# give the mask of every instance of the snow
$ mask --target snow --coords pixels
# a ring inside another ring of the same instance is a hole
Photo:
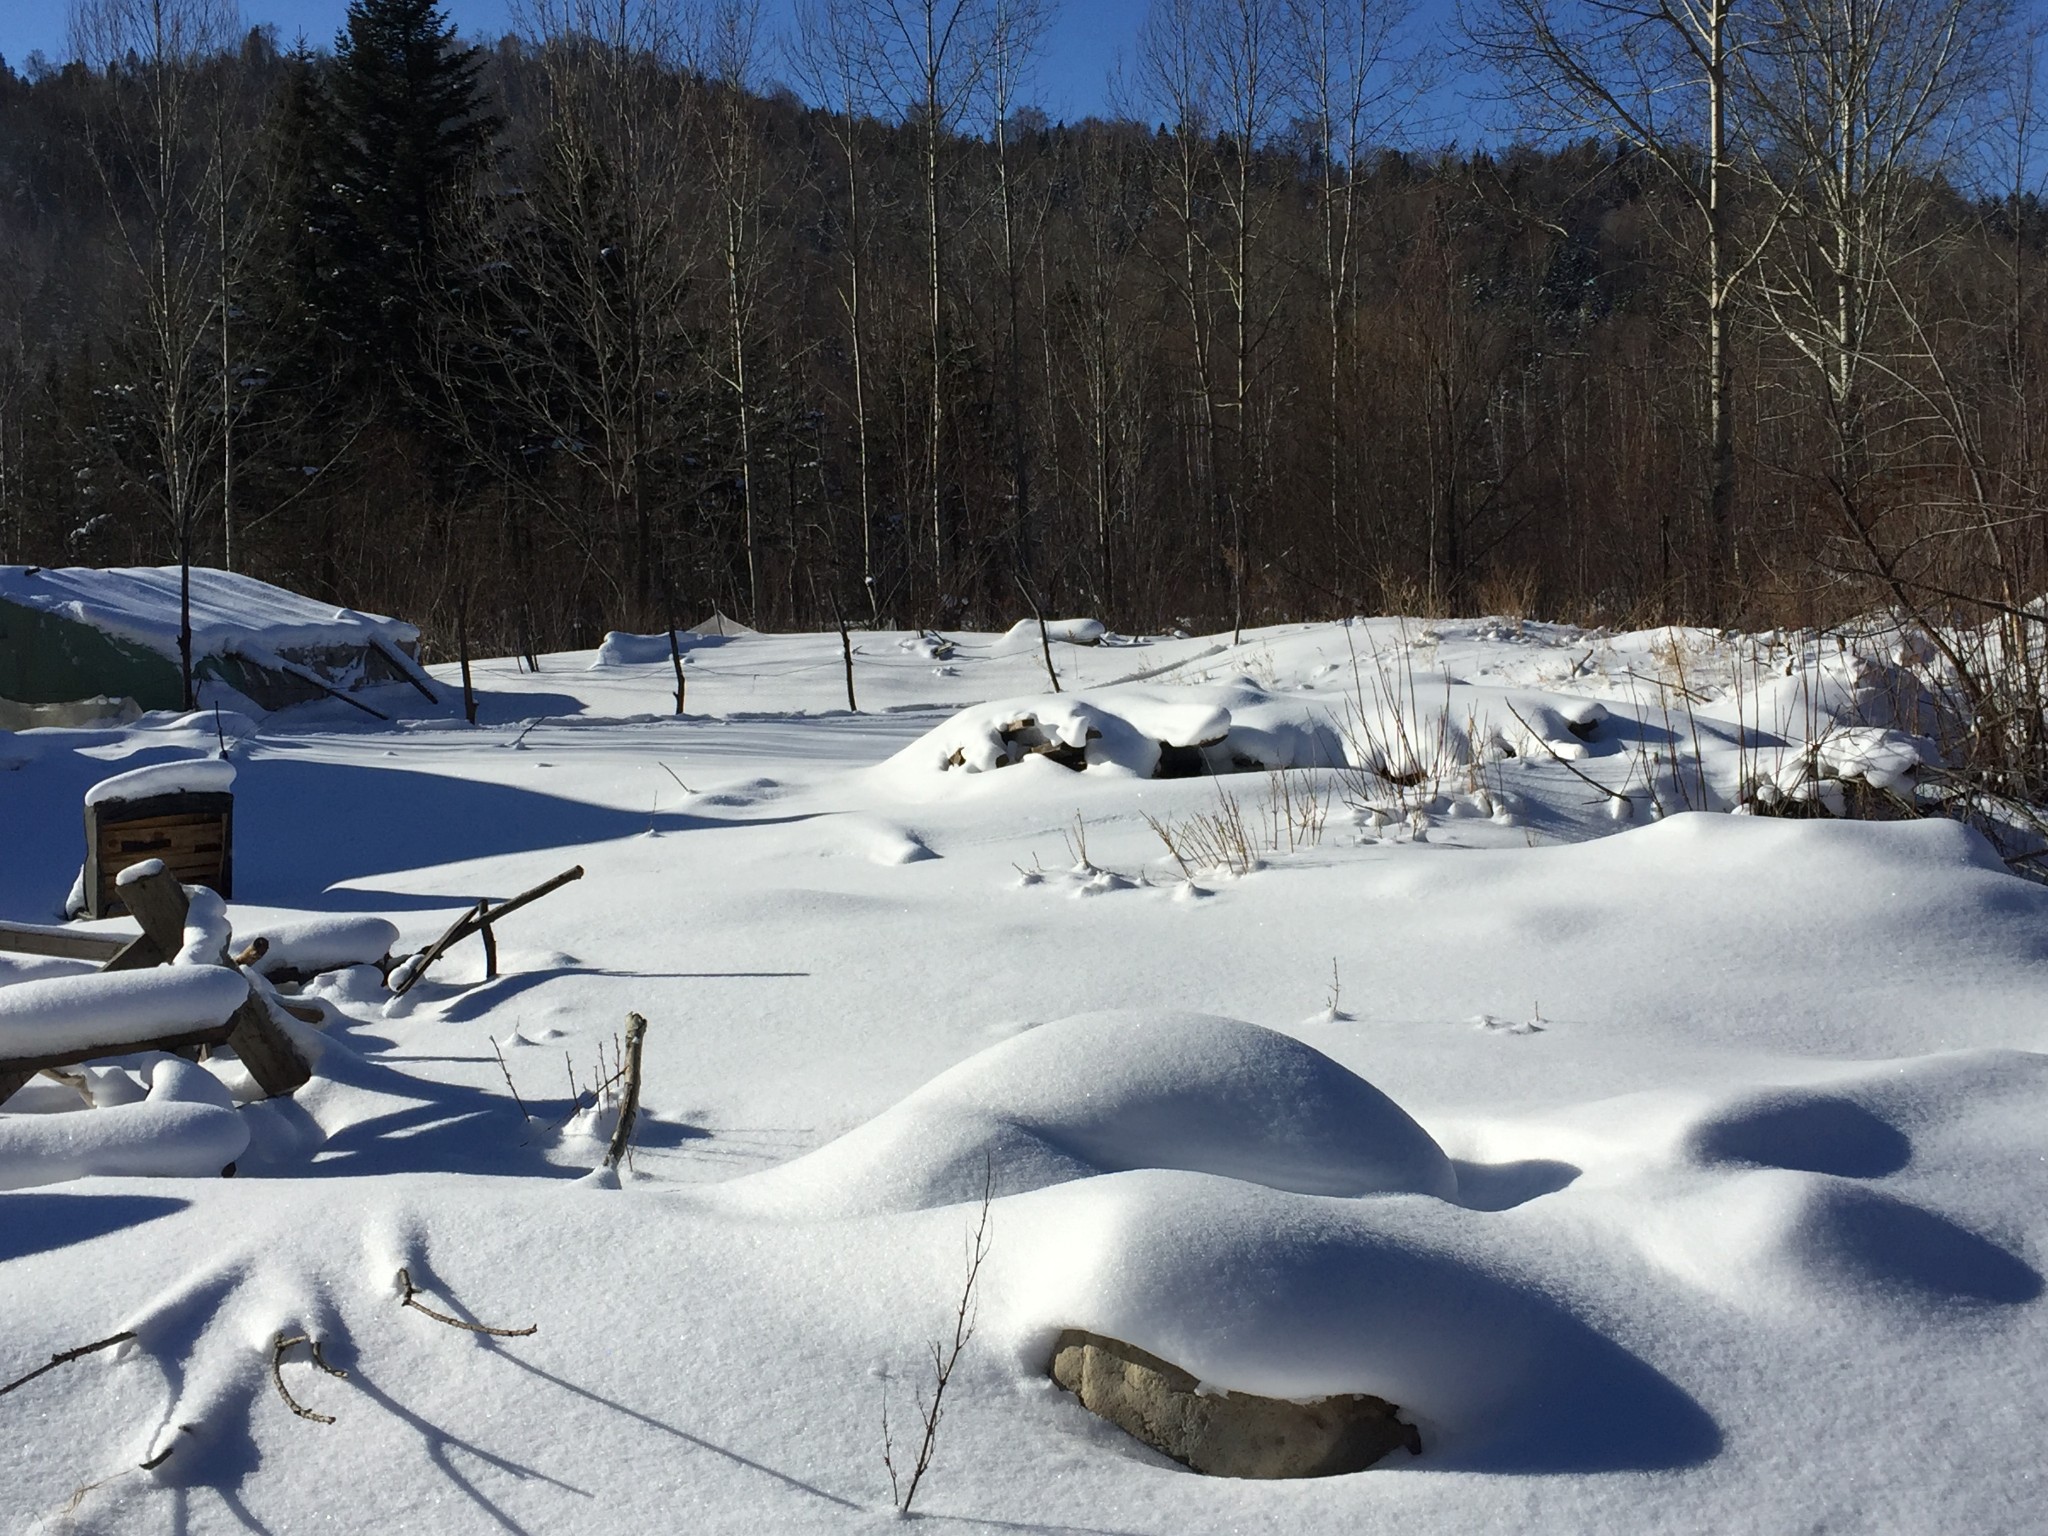
[[[805,1157],[725,1187],[747,1207],[824,1216],[926,1208],[977,1197],[985,1172],[1003,1194],[1138,1168],[1186,1169],[1303,1193],[1343,1195],[1410,1191],[1454,1199],[1457,1179],[1441,1149],[1397,1105],[1328,1057],[1284,1035],[1243,1022],[1191,1014],[1129,1012],[1088,1015],[1031,1028],[942,1074],[880,1117]]]
[[[247,936],[265,938],[269,945],[254,968],[266,977],[287,971],[307,974],[375,963],[390,953],[398,938],[397,925],[385,919],[371,916],[350,917],[326,916],[268,923]]]
[[[157,1054],[147,1057],[148,1094],[138,1102],[103,1104],[90,1112],[55,1114],[8,1114],[0,1117],[0,1191],[92,1177],[215,1178],[247,1148],[251,1133],[225,1088],[206,1070],[175,1057]]]
[[[1103,643],[1108,632],[1101,621],[1092,618],[1046,619],[1043,633],[1047,640],[1076,646],[1093,646]],[[1013,645],[1022,642],[1031,645],[1039,645],[1041,633],[1039,622],[1034,618],[1017,621],[1003,638]]]
[[[236,774],[235,764],[224,759],[195,759],[160,763],[114,775],[97,783],[85,792],[85,806],[145,799],[177,793],[226,793],[232,790]]]
[[[317,1075],[291,1100],[258,1102],[236,1063],[121,1058],[30,1086],[0,1108],[2,1379],[126,1328],[136,1341],[56,1369],[17,1391],[0,1526],[109,1531],[436,1527],[841,1532],[890,1519],[878,1409],[900,1433],[958,1305],[984,1175],[995,1185],[976,1318],[918,1508],[934,1521],[1030,1531],[2037,1531],[2039,1422],[2048,1409],[2046,892],[1959,822],[1766,815],[1760,784],[1907,794],[1939,764],[1936,663],[1906,637],[1598,632],[1510,620],[1377,619],[1056,649],[1057,695],[1037,649],[1002,634],[855,633],[856,713],[847,711],[839,635],[729,635],[690,651],[690,716],[675,717],[668,650],[479,661],[480,707],[383,726],[336,707],[236,726],[237,896],[221,916],[280,973],[336,964],[290,994]],[[1072,1326],[1126,1338],[1225,1390],[1381,1393],[1421,1427],[1425,1451],[1354,1477],[1268,1485],[1197,1478],[1094,1419],[1044,1377],[1053,1337]],[[109,773],[211,754],[212,717],[153,718],[26,737],[1,799],[0,918],[52,921],[78,863],[78,799]],[[425,946],[478,899],[504,900],[576,863],[588,874],[500,923],[498,977],[467,939],[390,1012],[373,960]],[[650,1021],[632,1165],[592,1178],[615,1107],[598,1099],[630,1009]],[[22,1015],[51,988],[241,982],[218,966],[99,978],[0,953],[0,1010]],[[1255,861],[1188,880],[1158,836],[1235,805]],[[283,1381],[331,1426],[294,1417],[270,1375],[278,1334],[312,1334],[345,1380],[288,1353]],[[1000,745],[1020,716],[1084,753],[1084,772]],[[435,1309],[534,1335],[484,1339],[400,1305],[402,1265]],[[1215,753],[1215,776],[1152,779],[1161,742]]]
[[[153,969],[49,977],[0,986],[0,1058],[40,1056],[87,1047],[136,1043],[224,1023],[249,993],[247,981],[233,969],[201,965],[183,965]]]
[[[417,644],[417,627],[397,620],[326,605],[238,573],[195,567],[191,572],[190,615],[194,656],[234,654],[240,641],[258,633],[272,651],[375,644],[402,651]],[[178,566],[103,569],[0,566],[0,600],[89,624],[173,659],[179,655],[181,574]]]

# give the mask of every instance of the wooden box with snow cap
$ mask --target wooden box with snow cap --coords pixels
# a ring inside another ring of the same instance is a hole
[[[97,919],[126,912],[115,879],[122,870],[145,859],[159,859],[181,884],[210,887],[224,898],[232,898],[233,802],[234,764],[219,759],[163,763],[121,774],[93,786],[85,796],[84,818],[86,851],[81,884],[84,916]]]

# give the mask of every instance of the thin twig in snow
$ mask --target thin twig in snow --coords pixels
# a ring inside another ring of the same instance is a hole
[[[5,1395],[63,1364],[136,1338],[135,1332],[128,1330],[98,1341],[55,1354],[43,1365],[0,1387],[0,1395]]]
[[[347,1372],[332,1366],[326,1361],[320,1343],[307,1335],[287,1335],[280,1332],[274,1340],[271,1367],[274,1384],[280,1397],[295,1415],[317,1423],[332,1424],[336,1422],[334,1417],[308,1408],[298,1402],[289,1391],[284,1381],[281,1368],[284,1355],[292,1346],[307,1344],[312,1362],[316,1367],[334,1377],[346,1379]]]
[[[455,1328],[480,1334],[502,1337],[521,1337],[537,1333],[537,1323],[523,1328],[503,1328],[466,1322],[426,1306],[417,1300],[419,1289],[414,1283],[407,1267],[400,1267],[397,1277],[403,1289],[401,1304],[421,1312],[434,1320]]]

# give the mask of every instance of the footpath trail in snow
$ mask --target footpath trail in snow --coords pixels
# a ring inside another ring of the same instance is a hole
[[[586,875],[503,923],[496,979],[469,940],[398,1001],[365,965],[326,972],[300,996],[323,1016],[314,1080],[292,1100],[248,1105],[241,1076],[156,1057],[94,1067],[81,1092],[42,1078],[0,1113],[0,1382],[117,1332],[135,1336],[0,1395],[0,1530],[845,1531],[892,1520],[880,1410],[899,1438],[957,1306],[984,1178],[995,1188],[976,1319],[917,1510],[948,1527],[1058,1532],[2039,1531],[2048,1239],[2048,891],[2012,876],[1981,836],[1954,823],[1728,815],[1741,797],[1815,807],[1906,780],[1926,726],[1909,655],[1797,637],[1381,620],[1138,641],[1066,625],[1053,695],[1036,635],[859,635],[850,714],[837,635],[691,639],[683,718],[663,637],[612,637],[601,651],[479,666],[480,723],[444,710],[376,728],[337,704],[0,736],[0,918],[55,923],[78,866],[81,797],[115,772],[230,753],[237,775],[235,935],[272,934],[307,965],[429,943],[464,909],[581,865]],[[1400,1403],[1426,1448],[1349,1477],[1271,1484],[1200,1478],[1126,1439],[1045,1378],[1063,1328],[1120,1337],[1225,1388],[1292,1397],[1370,1391]],[[650,1021],[632,1168],[595,1177],[611,1121],[588,1105],[632,1010]],[[39,1027],[83,963],[0,955],[0,1033]],[[401,1268],[435,1312],[531,1335],[474,1334],[405,1305]],[[279,1336],[318,1339],[332,1376]]]

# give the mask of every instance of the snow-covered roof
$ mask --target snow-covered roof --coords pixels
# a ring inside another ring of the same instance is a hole
[[[191,570],[191,614],[194,656],[227,654],[245,637],[260,636],[265,649],[275,652],[325,647],[359,647],[381,640],[387,647],[412,646],[418,639],[418,628],[402,621],[324,604],[239,573],[196,567]],[[0,566],[0,600],[83,623],[175,659],[180,623],[180,572],[178,566],[109,569]]]

